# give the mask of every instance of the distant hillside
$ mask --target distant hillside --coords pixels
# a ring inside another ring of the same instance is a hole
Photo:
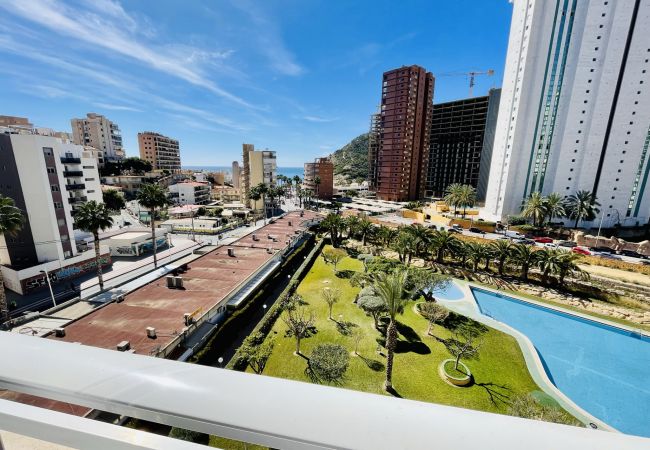
[[[339,183],[359,182],[367,179],[368,171],[368,133],[365,133],[353,139],[353,140],[332,154],[331,158],[334,164],[334,172],[336,181]]]

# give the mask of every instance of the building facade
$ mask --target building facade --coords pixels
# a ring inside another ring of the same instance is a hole
[[[371,115],[370,128],[368,136],[368,164],[369,168],[368,179],[369,189],[373,191],[376,190],[377,176],[377,166],[381,135],[381,113],[379,112]]]
[[[650,186],[647,182],[650,166],[650,87],[650,41],[645,31],[650,25],[650,3],[640,0],[580,2],[575,0],[540,1],[515,0],[490,175],[484,217],[498,221],[519,212],[523,201],[534,192],[548,193],[555,192],[569,196],[581,189],[596,194],[602,213],[594,220],[606,227],[615,225],[632,226],[647,224],[650,213]]]
[[[480,184],[481,174],[487,179],[490,163],[492,146],[500,93],[500,89],[492,89],[489,95],[436,104],[434,103],[431,124],[429,165],[426,190],[426,196],[443,197],[448,186],[454,183],[468,184],[477,189],[477,200],[485,201],[486,182]]]
[[[244,163],[242,180],[244,185],[244,194],[247,207],[257,210],[262,209],[262,204],[261,200],[254,201],[249,198],[250,189],[262,183],[269,186],[275,186],[277,179],[276,171],[277,173],[276,152],[267,150],[259,151],[255,150],[253,144],[243,144],[243,163]]]
[[[138,134],[138,139],[140,158],[150,162],[152,165],[153,170],[157,170],[161,171],[166,170],[172,173],[181,172],[181,162],[179,145],[179,141],[154,132],[143,132]]]
[[[0,193],[13,199],[16,205],[24,214],[25,221],[21,230],[14,236],[0,237],[0,263],[18,269],[35,266],[50,261],[63,261],[76,256],[78,252],[74,241],[73,218],[74,210],[87,201],[103,202],[97,165],[92,153],[85,151],[82,146],[63,142],[58,138],[28,133],[0,134],[0,162],[3,183],[0,183]]]
[[[105,116],[94,113],[88,113],[86,118],[71,120],[73,142],[78,145],[88,146],[93,147],[103,152],[104,157],[106,161],[116,161],[124,158],[125,154],[123,149],[121,133],[118,125],[109,120]]]
[[[33,124],[29,122],[29,119],[27,118],[15,116],[10,116],[0,115],[0,127],[11,127],[23,129],[28,131],[34,128]]]
[[[331,199],[334,193],[334,165],[329,158],[317,158],[311,163],[304,163],[304,170],[303,187],[313,192],[315,197],[323,200],[327,200]]]
[[[189,182],[184,182],[171,185],[168,187],[171,201],[180,205],[203,205],[209,203],[211,190],[209,183]]]
[[[424,196],[429,155],[429,140],[434,82],[433,75],[421,67],[414,65],[388,71],[383,74],[379,147],[371,165],[374,169],[373,179],[371,185],[375,186],[376,195],[379,199],[393,201],[407,201],[420,199]]]
[[[241,171],[240,166],[238,161],[233,161],[232,166],[232,178],[231,182],[234,189],[240,189],[241,184],[240,181],[241,175]]]

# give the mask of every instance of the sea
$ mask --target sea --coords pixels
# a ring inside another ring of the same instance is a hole
[[[224,172],[231,176],[232,176],[232,166],[183,166],[183,169],[199,171],[218,172]],[[286,176],[292,178],[296,175],[303,179],[304,174],[304,167],[277,167],[277,175],[281,174]]]

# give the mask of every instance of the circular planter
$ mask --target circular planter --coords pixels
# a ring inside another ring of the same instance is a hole
[[[466,375],[462,376],[454,375],[450,375],[445,368],[449,365],[451,369],[455,363],[455,359],[446,359],[440,364],[439,369],[440,374],[443,379],[455,386],[463,387],[469,385],[472,381],[472,377],[471,373],[468,368],[463,362],[459,362],[459,366]]]

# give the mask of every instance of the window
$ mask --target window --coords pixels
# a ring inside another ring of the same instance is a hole
[[[59,192],[60,190],[59,186],[57,185],[51,185],[51,190],[54,192]]]
[[[94,166],[83,166],[83,169],[94,169]]]
[[[95,178],[85,178],[85,181],[95,181]]]
[[[45,156],[52,156],[53,149],[48,147],[43,147],[43,152]]]
[[[61,242],[67,242],[69,240],[69,236],[66,234],[62,234],[61,237]]]
[[[58,226],[64,226],[65,224],[65,219],[58,219],[57,222]]]
[[[88,190],[87,193],[93,193],[96,191],[92,190]]]
[[[47,172],[48,174],[52,174],[56,173],[56,169],[53,167],[47,167]]]
[[[63,207],[62,203],[58,202],[54,202],[54,205],[55,209],[62,209]]]

